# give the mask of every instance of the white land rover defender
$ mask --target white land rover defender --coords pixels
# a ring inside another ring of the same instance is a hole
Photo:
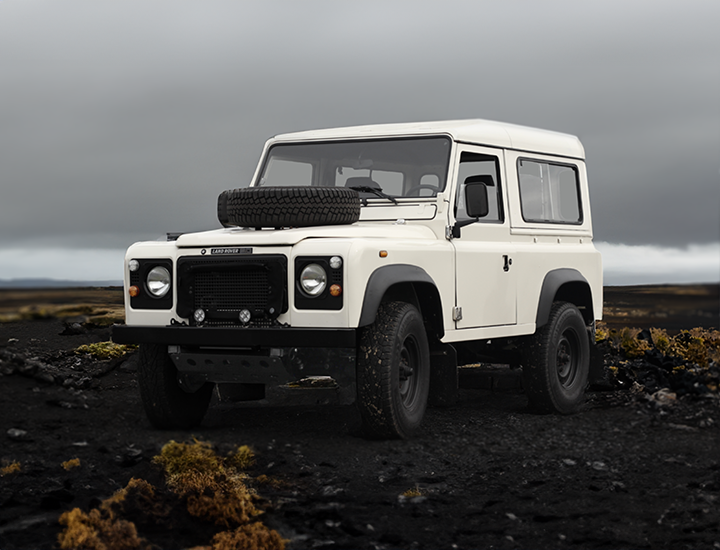
[[[457,395],[458,365],[488,361],[522,367],[523,388],[537,411],[567,413],[577,410],[591,379],[602,376],[602,365],[594,360],[594,326],[602,311],[602,274],[600,254],[594,248],[583,146],[575,136],[482,120],[382,125],[303,132],[277,136],[267,141],[250,187],[222,192],[218,200],[218,218],[224,229],[168,236],[167,242],[140,242],[128,248],[125,261],[126,325],[114,326],[113,337],[117,343],[140,343],[138,373],[140,392],[150,422],[158,428],[193,427],[202,421],[216,384],[235,388],[241,399],[263,399],[266,388],[314,376],[333,377],[339,403],[357,402],[365,432],[372,437],[410,437],[420,426],[427,404],[451,404]]]

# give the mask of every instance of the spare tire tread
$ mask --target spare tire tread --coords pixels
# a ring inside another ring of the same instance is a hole
[[[230,191],[223,191],[218,198],[217,213],[218,219],[223,227],[230,227],[232,226],[229,222],[227,211],[227,196]]]
[[[225,191],[218,197],[218,220],[225,226],[229,224],[244,227],[305,227],[327,225],[342,225],[355,223],[360,218],[360,201],[358,193],[354,189],[330,187],[253,187]]]

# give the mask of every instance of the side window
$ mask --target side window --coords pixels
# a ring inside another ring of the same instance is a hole
[[[489,214],[478,221],[485,223],[502,223],[504,219],[499,173],[499,162],[498,157],[462,151],[458,173],[458,191],[455,206],[455,216],[456,220],[468,219],[465,203],[465,182],[474,176],[489,176],[488,180],[493,183],[486,185],[488,196]]]
[[[518,175],[523,219],[527,222],[577,224],[582,223],[582,215],[577,166],[525,159],[518,159]]]

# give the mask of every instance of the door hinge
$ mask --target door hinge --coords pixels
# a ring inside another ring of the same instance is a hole
[[[462,320],[462,307],[455,307],[454,306],[452,315],[453,321],[458,321]]]
[[[445,238],[448,240],[452,240],[453,238],[453,227],[451,226],[446,226],[445,231]]]

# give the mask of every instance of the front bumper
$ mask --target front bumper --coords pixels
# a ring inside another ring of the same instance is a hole
[[[112,330],[112,339],[115,343],[126,344],[141,344],[146,343],[200,347],[255,347],[272,348],[293,347],[356,348],[357,330],[352,328],[346,329],[298,328],[287,327],[265,328],[216,327],[195,327],[178,325],[166,326],[139,326],[113,325]]]

